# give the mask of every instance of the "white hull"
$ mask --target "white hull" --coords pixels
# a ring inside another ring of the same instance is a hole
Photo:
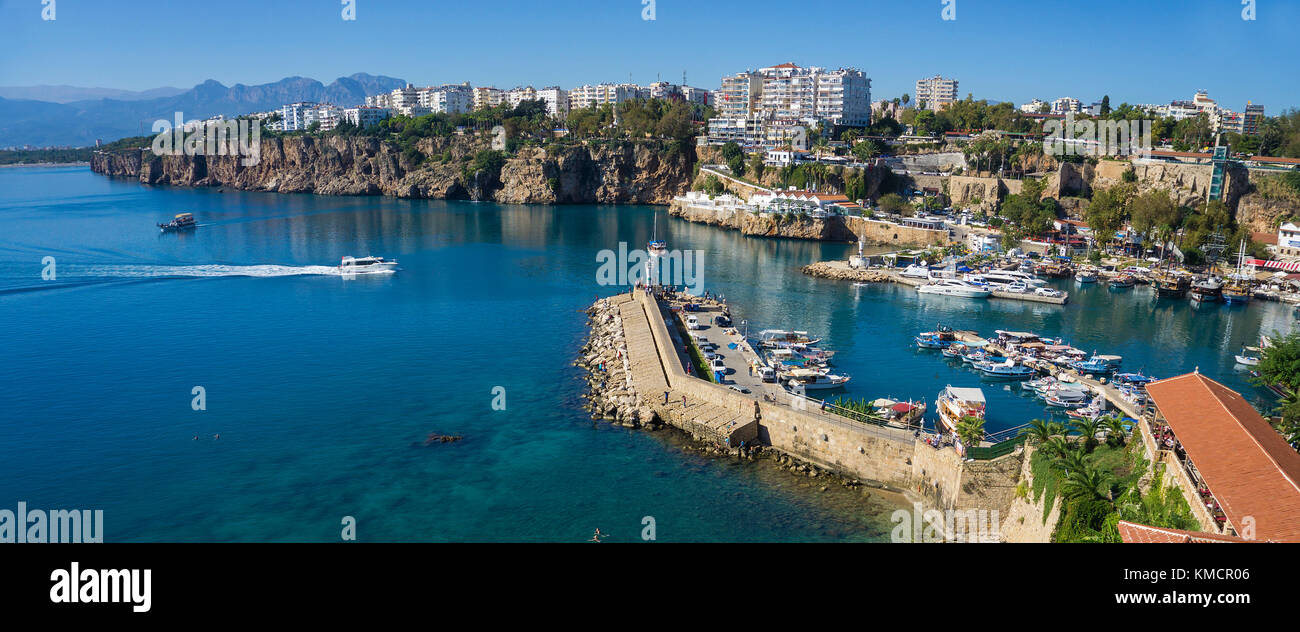
[[[931,285],[918,287],[918,293],[958,297],[963,298],[986,298],[991,295],[991,291],[978,289],[950,287]]]

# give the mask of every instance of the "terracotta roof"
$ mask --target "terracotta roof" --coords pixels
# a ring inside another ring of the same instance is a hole
[[[1120,520],[1116,526],[1124,543],[1241,543],[1254,542],[1240,537],[1149,526]]]
[[[1300,159],[1296,158],[1273,157],[1259,156],[1252,156],[1248,159],[1255,162],[1277,163],[1286,164],[1295,164],[1300,165]]]
[[[1149,154],[1156,156],[1191,158],[1198,158],[1209,159],[1213,157],[1213,153],[1185,152],[1157,150],[1152,150]]]
[[[1300,542],[1300,456],[1240,394],[1198,373],[1194,373],[1150,383],[1147,391],[1234,528],[1241,534],[1254,521],[1255,539]]]

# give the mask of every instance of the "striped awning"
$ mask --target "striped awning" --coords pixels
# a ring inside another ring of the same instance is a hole
[[[1293,262],[1275,261],[1268,261],[1256,259],[1250,259],[1246,260],[1246,265],[1252,265],[1268,269],[1282,270],[1289,272],[1300,272],[1300,261]]]

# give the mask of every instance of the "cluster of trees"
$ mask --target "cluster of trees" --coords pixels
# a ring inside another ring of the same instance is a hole
[[[1228,247],[1245,240],[1249,256],[1264,258],[1269,256],[1264,245],[1251,241],[1248,227],[1236,226],[1226,205],[1220,201],[1212,201],[1195,208],[1177,205],[1166,190],[1153,190],[1139,195],[1136,182],[1124,181],[1108,189],[1095,191],[1084,216],[1095,237],[1105,245],[1127,221],[1133,230],[1145,243],[1167,244],[1176,241],[1187,263],[1197,265],[1204,261],[1203,245],[1216,233],[1224,234]]]
[[[955,102],[940,111],[910,109],[902,111],[899,122],[905,125],[912,125],[918,135],[939,135],[950,131],[995,129],[1014,132],[1028,132],[1041,131],[1042,127],[1039,122],[1024,115],[1012,104],[1006,102],[990,105],[987,100],[975,100],[968,94],[966,99]]]
[[[1042,198],[1047,184],[1043,179],[1027,178],[1022,181],[1022,193],[1008,195],[1001,206],[1000,215],[1004,220],[1001,226],[1002,242],[1005,251],[1017,246],[1022,239],[1045,234],[1053,229],[1059,208],[1056,198]]]
[[[97,148],[92,147],[57,149],[13,150],[0,151],[0,165],[54,163],[88,162],[93,152],[97,150],[109,151],[113,150],[144,147],[148,147],[153,140],[153,136],[141,136],[124,138]]]
[[[1282,419],[1277,428],[1292,447],[1300,451],[1300,333],[1293,332],[1285,336],[1273,335],[1272,345],[1264,350],[1258,369],[1259,377],[1255,379],[1258,386],[1278,386],[1284,393],[1276,412]]]
[[[1068,427],[1061,423],[1033,419],[1023,432],[1030,444],[1038,446],[1030,460],[1034,476],[1034,500],[1042,499],[1047,514],[1059,495],[1061,502],[1061,517],[1054,536],[1056,542],[1121,542],[1116,525],[1121,519],[1162,527],[1199,531],[1200,526],[1193,517],[1186,499],[1177,491],[1164,489],[1162,466],[1157,466],[1155,477],[1146,494],[1142,494],[1140,481],[1150,465],[1137,451],[1141,443],[1127,447],[1126,426],[1119,418],[1112,416],[1074,422]],[[1097,437],[1105,431],[1105,450]],[[1028,490],[1021,487],[1016,493],[1028,496]]]

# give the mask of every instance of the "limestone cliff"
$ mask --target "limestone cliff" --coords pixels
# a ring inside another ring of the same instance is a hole
[[[136,178],[142,183],[181,186],[217,186],[248,190],[335,195],[381,195],[410,198],[493,200],[504,203],[617,203],[666,204],[687,189],[694,169],[692,152],[674,152],[652,144],[617,143],[523,148],[507,159],[499,175],[482,170],[469,174],[467,168],[476,152],[484,147],[470,139],[458,137],[424,139],[416,146],[427,159],[415,164],[394,143],[367,137],[328,137],[292,136],[262,139],[259,163],[245,167],[236,156],[156,156],[146,148],[93,154],[92,171],[110,176]]]

